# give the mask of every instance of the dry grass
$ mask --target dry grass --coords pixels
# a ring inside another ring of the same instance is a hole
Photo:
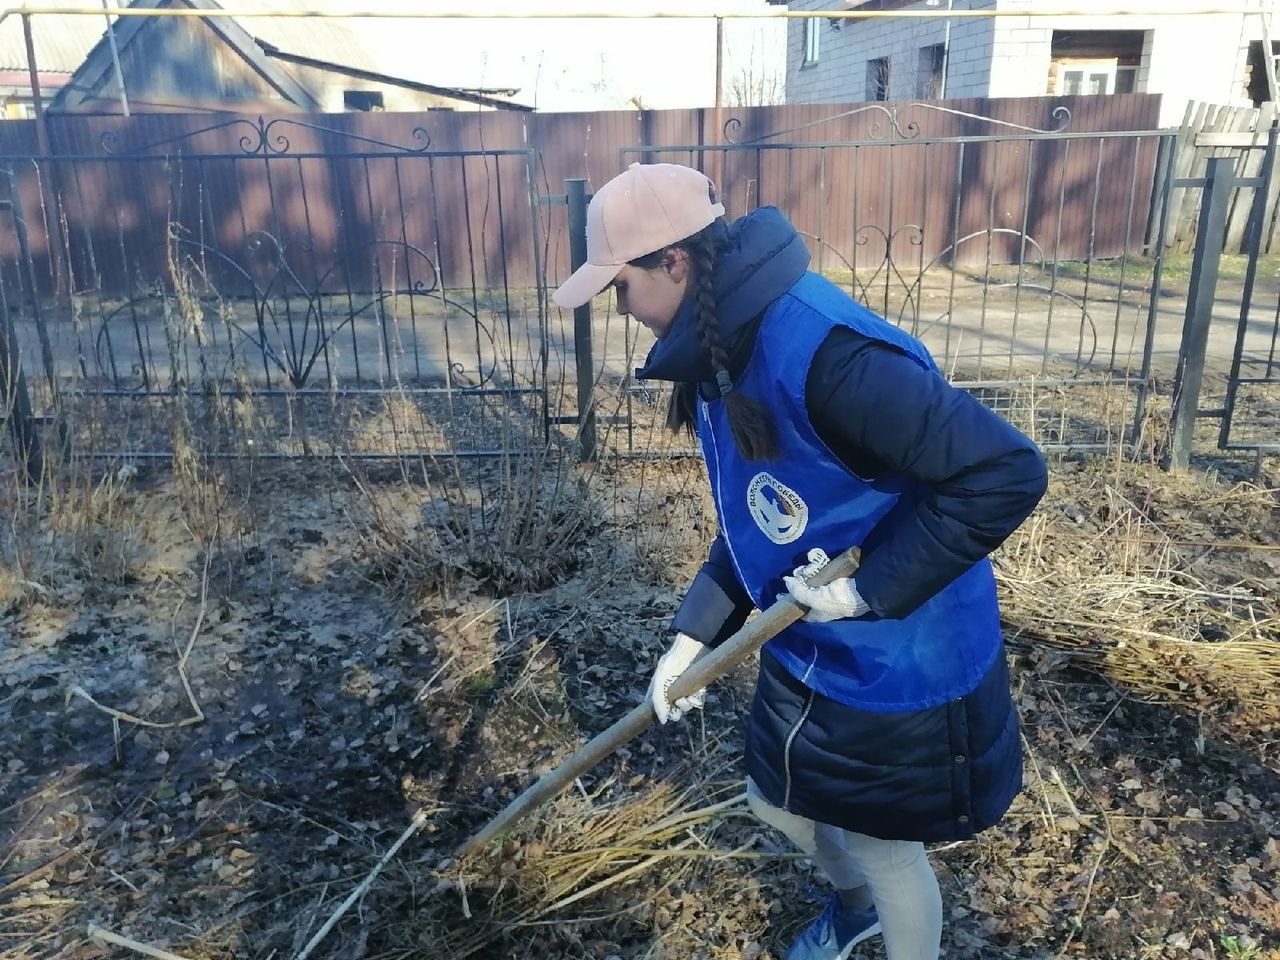
[[[243,536],[254,524],[243,493],[229,474],[212,468],[185,439],[188,427],[180,426],[174,435],[177,452],[172,473],[159,484],[170,488],[165,496],[156,496],[157,480],[143,475],[133,465],[98,461],[75,454],[48,459],[40,479],[27,484],[18,477],[15,463],[0,486],[0,604],[26,601],[60,591],[95,584],[112,585],[188,579],[194,559],[205,549],[226,537]]]
[[[1224,709],[1244,704],[1257,708],[1274,708],[1274,691],[1280,680],[1280,620],[1273,598],[1241,584],[1210,583],[1195,574],[1183,554],[1181,542],[1121,490],[1122,477],[1099,477],[1094,499],[1085,505],[1104,518],[1093,530],[1082,527],[1084,516],[1043,509],[1014,535],[996,556],[1004,617],[1018,643],[1054,648],[1074,663],[1097,672],[1139,694],[1204,709]],[[1205,482],[1199,506],[1212,494],[1223,511],[1242,506],[1265,512],[1273,508],[1275,492],[1242,483],[1226,490]]]
[[[597,480],[596,488],[611,528],[617,532],[617,545],[625,549],[628,577],[646,582],[684,588],[695,575],[717,530],[715,509],[702,460],[686,456],[656,463],[646,461],[613,464],[607,475]]]
[[[414,956],[469,957],[532,929],[606,921],[649,910],[650,898],[626,893],[638,883],[663,885],[681,882],[698,861],[760,857],[746,849],[718,849],[709,835],[728,818],[750,817],[740,783],[725,784],[723,768],[711,772],[690,767],[665,781],[620,785],[611,778],[593,789],[563,796],[531,827],[508,839],[492,852],[458,865],[443,861],[431,896],[386,934],[404,942],[382,955],[389,960]]]
[[[438,594],[448,597],[463,587],[501,594],[545,589],[587,561],[601,520],[588,476],[579,474],[573,461],[544,446],[534,446],[522,456],[515,451],[496,460],[464,464],[424,458],[389,485],[372,479],[366,466],[349,462],[350,476],[363,496],[352,516],[363,552],[399,594],[416,601]]]

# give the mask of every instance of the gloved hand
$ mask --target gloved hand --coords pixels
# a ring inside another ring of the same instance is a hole
[[[821,587],[809,587],[806,582],[829,562],[827,554],[820,547],[808,551],[808,563],[795,569],[792,575],[783,578],[790,595],[809,610],[803,619],[808,622],[823,623],[838,619],[857,617],[869,612],[870,608],[858,593],[853,580],[848,578],[839,578]]]
[[[701,690],[672,704],[667,701],[667,692],[676,679],[682,674],[705,649],[705,645],[683,633],[677,633],[669,649],[658,660],[651,681],[647,695],[651,701],[658,721],[663,724],[670,720],[679,720],[684,713],[694,709],[701,709],[704,703],[705,690]]]

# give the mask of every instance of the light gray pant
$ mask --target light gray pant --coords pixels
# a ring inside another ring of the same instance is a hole
[[[747,778],[748,805],[759,819],[782,832],[824,872],[836,889],[851,890],[867,884],[877,909],[888,960],[938,960],[942,926],[942,903],[938,883],[922,843],[878,839],[819,822],[783,810],[765,800],[752,780]]]

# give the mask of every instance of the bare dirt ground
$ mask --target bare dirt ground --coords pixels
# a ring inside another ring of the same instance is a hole
[[[245,460],[220,471],[180,460],[174,471],[85,475],[36,499],[6,483],[0,552],[0,956],[11,959],[128,957],[130,951],[89,941],[89,923],[194,960],[293,958],[423,808],[428,821],[312,955],[327,958],[778,958],[823,895],[812,870],[748,815],[741,798],[741,731],[754,677],[749,667],[715,686],[703,713],[671,729],[650,729],[483,858],[458,865],[451,851],[532,780],[640,701],[669,617],[715,528],[700,465],[688,460],[607,464],[588,473],[544,463],[444,464],[406,476],[393,467],[271,467]],[[932,851],[945,889],[947,958],[1280,958],[1280,759],[1277,462],[1202,461],[1184,477],[1113,458],[1055,459],[1051,489],[1037,514],[998,556],[1007,638],[1025,737],[1026,787],[1008,818],[974,841]],[[883,956],[874,942],[854,956]]]

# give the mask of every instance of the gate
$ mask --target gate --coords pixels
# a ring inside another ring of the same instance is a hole
[[[1270,127],[1265,143],[1244,145],[1244,150],[1264,150],[1259,176],[1239,176],[1239,158],[1210,158],[1205,177],[1179,180],[1176,184],[1203,190],[1185,323],[1181,340],[1167,463],[1176,469],[1189,465],[1200,421],[1219,421],[1216,439],[1219,450],[1252,452],[1259,456],[1280,449],[1280,288],[1274,276],[1258,276],[1269,232],[1265,213],[1275,202],[1278,129]],[[1238,316],[1232,332],[1225,316],[1215,316],[1214,303],[1222,294],[1219,269],[1226,231],[1228,207],[1234,195],[1237,203],[1248,202],[1249,216],[1243,238],[1245,265]],[[1225,381],[1222,407],[1205,407],[1203,395],[1217,393],[1217,383]]]
[[[1254,178],[1253,206],[1246,236],[1247,264],[1239,322],[1237,328],[1219,437],[1219,448],[1227,450],[1280,451],[1280,285],[1273,282],[1269,290],[1258,290],[1259,263],[1269,234],[1264,214],[1276,188],[1277,129],[1272,127],[1266,144],[1262,178]]]

